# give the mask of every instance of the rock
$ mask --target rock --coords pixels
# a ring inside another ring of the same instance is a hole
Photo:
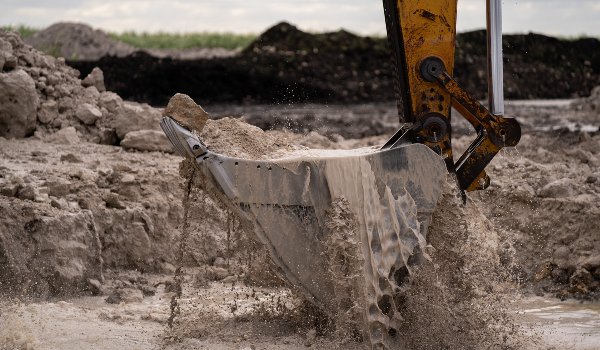
[[[154,296],[156,293],[156,288],[151,286],[144,285],[139,287],[139,288],[142,292],[143,296]]]
[[[87,125],[91,125],[95,123],[98,119],[102,118],[102,114],[99,109],[88,103],[83,103],[77,107],[75,115],[80,120]]]
[[[44,68],[51,68],[51,61],[50,61],[48,56],[44,55],[37,55],[35,59],[35,64],[37,67]]]
[[[202,107],[196,104],[193,99],[188,96],[188,95],[177,93],[170,100],[163,114],[174,119],[181,124],[191,129],[201,132],[203,129],[209,117],[208,113],[205,112]]]
[[[39,193],[34,199],[35,202],[42,203],[47,202],[49,201],[49,197],[47,193]]]
[[[232,274],[227,270],[223,268],[212,266],[208,266],[206,267],[205,268],[205,275],[207,280],[214,281],[218,281],[223,279]]]
[[[597,268],[600,267],[600,255],[592,255],[585,260],[582,265],[583,268],[589,271],[593,271]]]
[[[80,180],[84,182],[95,182],[97,179],[96,175],[90,172],[82,172],[81,177],[80,175]]]
[[[116,145],[118,140],[117,137],[116,133],[114,129],[104,128],[99,128],[98,135],[100,139],[100,144],[109,145]]]
[[[107,194],[106,194],[103,199],[106,202],[106,206],[110,208],[122,209],[126,208],[119,199],[117,194],[112,192]]]
[[[593,183],[597,182],[598,178],[598,174],[593,174],[589,175],[586,179],[586,183]]]
[[[98,100],[98,106],[105,108],[112,113],[116,113],[119,108],[122,108],[123,104],[123,100],[116,93],[112,92],[102,92]]]
[[[62,209],[62,206],[60,202],[54,199],[51,199],[50,204],[53,207],[58,209]]]
[[[552,268],[551,264],[547,263],[548,264],[544,264],[538,271],[534,277],[534,283],[536,283],[545,278],[552,275]]]
[[[11,43],[7,41],[2,38],[0,38],[0,52],[8,53],[12,54],[13,52],[13,48]]]
[[[51,135],[48,138],[50,142],[60,144],[67,144],[71,145],[78,144],[80,140],[76,130],[74,127],[66,127]]]
[[[61,161],[65,161],[71,163],[83,163],[83,161],[77,156],[71,153],[67,153],[69,154],[65,154],[61,155],[60,159]]]
[[[54,101],[48,101],[43,103],[42,103],[41,107],[37,114],[38,120],[42,123],[46,124],[52,121],[58,117],[58,104]]]
[[[169,279],[164,281],[165,288],[165,292],[177,292],[178,287],[174,280]]]
[[[14,197],[17,195],[19,187],[16,185],[14,186],[6,186],[1,188],[0,190],[0,194],[7,197]]]
[[[146,104],[140,104],[132,102],[124,102],[122,108],[119,108],[110,126],[115,130],[119,139],[124,139],[126,134],[133,131],[146,130],[160,130],[160,122],[162,118],[161,111]]]
[[[24,65],[34,66],[35,62],[34,60],[33,53],[31,52],[23,52],[19,55],[19,59],[22,59],[25,64]]]
[[[38,97],[33,79],[24,70],[17,70],[6,73],[0,73],[0,136],[6,137],[23,138],[32,135],[36,128]]]
[[[141,302],[143,299],[143,294],[140,290],[133,288],[116,288],[105,300],[106,302],[112,304],[118,304],[122,302],[127,303]]]
[[[563,178],[552,182],[548,184],[541,189],[539,193],[540,196],[546,198],[561,198],[572,197],[576,192],[576,187],[572,180],[568,178]]]
[[[83,92],[83,99],[87,101],[93,100],[96,101],[99,99],[100,93],[96,87],[94,86],[90,86],[86,88],[85,88]]]
[[[55,197],[63,197],[69,194],[70,190],[71,184],[69,181],[62,179],[55,179],[57,180],[46,181],[43,185],[49,188],[49,195]]]
[[[92,198],[82,197],[81,197],[77,200],[80,207],[85,210],[90,210],[95,211],[97,207],[96,200]]]
[[[555,283],[564,284],[568,283],[569,281],[569,275],[567,270],[566,269],[554,268],[551,272],[551,274],[552,278]]]
[[[596,157],[595,155],[591,154],[588,161],[588,165],[591,167],[600,167],[600,158]]]
[[[99,92],[103,92],[107,90],[106,89],[104,83],[104,77],[103,73],[101,69],[97,67],[95,67],[89,75],[84,79],[83,79],[81,83],[83,87],[95,86]]]
[[[585,269],[578,269],[569,279],[571,287],[571,291],[574,292],[586,293],[593,279],[589,271]]]
[[[137,131],[133,131],[126,134],[120,144],[122,147],[148,151],[161,151],[170,153],[174,153],[174,149],[164,132],[153,130],[141,130]]]
[[[25,186],[18,191],[18,198],[22,199],[23,200],[29,200],[33,201],[39,194],[36,188],[32,186]]]
[[[59,112],[63,112],[67,110],[70,110],[75,108],[75,104],[72,98],[68,96],[64,97],[59,100]]]
[[[6,62],[7,57],[12,56],[13,49],[11,44],[7,41],[3,40],[5,39],[0,38],[0,71],[1,73],[3,69]]]
[[[176,270],[175,266],[168,262],[162,262],[159,266],[158,271],[156,272],[172,275],[174,274]]]
[[[79,168],[70,168],[67,173],[71,178],[75,178],[80,179],[82,174],[82,170]]]
[[[535,195],[535,191],[531,186],[526,183],[522,183],[512,192],[512,196],[517,200],[519,200],[525,202],[532,200]]]
[[[54,86],[60,83],[62,79],[60,72],[52,72],[54,73],[50,73],[47,77],[47,84],[51,86]]]
[[[130,174],[125,174],[121,179],[121,183],[126,184],[130,184],[136,181],[134,176]]]
[[[11,70],[16,68],[18,64],[18,61],[16,57],[11,54],[6,54],[5,57],[4,70]]]
[[[94,295],[101,295],[102,293],[101,287],[102,288],[101,282],[95,279],[87,279],[86,284],[87,289]]]
[[[566,246],[562,246],[560,247],[554,251],[553,256],[553,262],[560,268],[566,268],[568,264],[569,257],[571,253],[570,248]]]

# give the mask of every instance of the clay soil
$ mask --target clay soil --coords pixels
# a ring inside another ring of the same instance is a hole
[[[227,244],[236,241],[235,220],[209,199],[190,205],[189,244],[184,261],[182,296],[172,328],[168,328],[172,297],[178,292],[174,280],[180,234],[184,228],[185,180],[178,176],[180,157],[159,152],[143,152],[90,143],[70,146],[47,143],[35,138],[16,140],[1,139],[0,180],[4,188],[15,185],[36,187],[42,195],[32,200],[0,196],[3,219],[7,224],[22,223],[21,254],[29,254],[39,246],[42,223],[69,234],[69,221],[94,222],[98,229],[83,229],[91,238],[95,232],[100,243],[96,253],[81,253],[71,246],[65,262],[78,256],[101,256],[104,268],[95,277],[101,283],[70,287],[66,282],[47,279],[48,284],[20,281],[18,288],[3,286],[5,296],[0,307],[0,346],[17,349],[135,348],[140,349],[301,349],[364,348],[359,337],[330,331],[320,314],[308,306],[282,282],[269,273],[259,251],[253,251],[256,269],[243,270],[233,262],[253,247],[236,248]],[[498,234],[500,270],[509,272],[513,285],[507,294],[512,302],[538,295],[548,302],[573,299],[587,302],[597,300],[600,290],[600,246],[598,239],[600,192],[598,116],[587,99],[572,106],[563,101],[523,104],[507,102],[507,114],[518,117],[525,130],[519,147],[501,152],[487,169],[493,184],[487,191],[469,195],[469,208],[483,212]],[[234,123],[230,116],[241,117],[269,129],[265,136],[282,146],[349,149],[383,144],[393,129],[395,104],[383,103],[353,107],[330,105],[207,107],[207,111],[220,120],[209,123],[203,137],[209,146],[235,148],[234,143],[217,145],[216,140],[223,141],[222,127]],[[541,348],[574,344],[580,333],[562,333],[560,326],[543,326],[530,319],[513,319],[518,331],[507,329],[493,346]],[[416,317],[423,329],[410,328],[412,348],[471,347],[468,342],[459,347],[461,337],[442,332],[439,323]],[[457,153],[466,148],[473,133],[455,117],[457,136],[453,141]],[[446,213],[460,212],[446,200],[441,206],[430,232],[442,232]],[[45,266],[61,269],[60,261],[45,261],[43,255],[34,255],[25,271]],[[380,121],[382,127],[371,135],[357,127],[367,118]],[[495,300],[501,296],[492,290],[471,285],[467,288]],[[431,244],[441,252],[448,247],[444,236],[432,236]],[[455,320],[456,331],[471,326]],[[278,116],[272,124],[259,115]],[[511,311],[524,308],[509,302]],[[312,112],[312,123],[307,122],[307,109]],[[428,287],[425,280],[414,288]],[[442,337],[429,334],[439,329]],[[137,232],[136,240],[126,232]]]

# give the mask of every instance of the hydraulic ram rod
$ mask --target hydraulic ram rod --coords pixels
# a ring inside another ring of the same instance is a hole
[[[501,0],[487,0],[487,44],[488,66],[488,81],[489,103],[489,110],[491,114],[500,116],[504,115],[503,77],[502,44],[502,4]]]

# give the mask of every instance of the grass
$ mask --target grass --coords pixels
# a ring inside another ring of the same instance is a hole
[[[29,37],[40,31],[44,29],[45,28],[32,27],[27,25],[21,24],[17,24],[19,25],[1,25],[0,27],[5,30],[13,31],[17,30],[20,32],[22,40],[23,39]]]
[[[152,33],[145,32],[139,33],[132,31],[128,31],[119,34],[115,33],[109,33],[110,37],[117,40],[139,48],[179,49],[183,49],[197,47],[234,49],[238,47],[246,47],[258,36],[255,34],[239,34],[228,32],[223,33],[213,32],[185,33],[168,33],[164,32]]]

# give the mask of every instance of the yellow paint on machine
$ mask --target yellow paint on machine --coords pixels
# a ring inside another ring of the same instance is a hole
[[[419,67],[422,60],[430,56],[437,56],[444,62],[446,71],[452,74],[454,65],[455,39],[456,35],[457,0],[397,0],[398,9],[401,29],[403,34],[405,55],[407,64],[407,80],[412,102],[413,112],[417,120],[426,112],[436,112],[449,117],[452,101],[450,94],[435,82],[428,82],[423,79],[419,71]]]

